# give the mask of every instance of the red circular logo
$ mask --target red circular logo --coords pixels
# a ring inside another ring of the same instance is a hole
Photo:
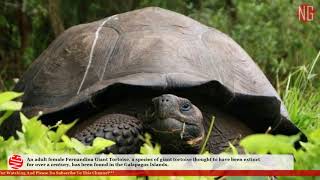
[[[297,14],[299,21],[306,22],[312,21],[313,20],[315,16],[316,10],[313,6],[306,3],[304,3],[300,5],[297,10]]]
[[[22,167],[23,163],[23,158],[19,155],[11,155],[8,161],[9,165],[12,169],[20,169],[18,168]]]

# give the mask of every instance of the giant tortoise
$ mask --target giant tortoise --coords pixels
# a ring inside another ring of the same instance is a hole
[[[141,143],[139,135],[145,132],[151,133],[154,141],[161,144],[163,153],[196,153],[203,142],[204,137],[208,134],[208,127],[214,115],[215,122],[206,147],[212,153],[219,153],[227,147],[229,142],[237,144],[238,140],[250,134],[269,132],[273,134],[293,135],[301,132],[289,119],[287,111],[280,98],[264,74],[243,49],[228,36],[213,28],[204,25],[186,16],[156,7],[150,7],[113,16],[97,21],[72,27],[60,35],[34,62],[22,77],[14,90],[23,92],[23,112],[28,116],[38,115],[39,110],[43,112],[41,119],[44,124],[51,125],[60,120],[68,123],[79,118],[79,122],[68,133],[86,144],[90,144],[95,137],[102,137],[114,140],[117,144],[104,151],[116,153],[136,153]],[[1,131],[6,136],[12,135],[21,125],[18,117],[4,122]]]

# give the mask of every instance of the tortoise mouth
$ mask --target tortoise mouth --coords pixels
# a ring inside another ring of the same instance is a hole
[[[186,142],[186,143],[190,145],[202,143],[201,142],[204,136],[204,129],[200,125],[187,122],[184,122],[180,120],[172,118],[167,118],[165,119],[157,119],[149,123],[148,123],[146,128],[150,130],[153,135],[160,138],[167,137],[168,140],[182,140]]]
[[[161,144],[161,153],[168,153],[172,154],[179,153],[177,154],[185,153],[189,154],[190,153],[195,154],[199,152],[202,144],[204,142],[205,132],[203,127],[201,126],[188,123],[179,121],[179,120],[171,118],[163,119],[157,120],[147,125],[149,126],[147,131],[150,132],[154,141]],[[163,126],[158,127],[160,122]],[[167,125],[171,123],[171,127]]]

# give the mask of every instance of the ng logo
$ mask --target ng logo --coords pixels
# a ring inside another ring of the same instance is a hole
[[[298,8],[297,13],[297,14],[299,21],[306,22],[312,21],[313,20],[315,16],[316,10],[313,6],[306,3],[301,4]]]

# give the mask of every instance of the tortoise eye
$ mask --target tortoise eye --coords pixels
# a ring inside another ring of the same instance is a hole
[[[186,112],[184,111],[189,111],[191,108],[191,104],[189,103],[183,103],[180,108],[181,111]]]

